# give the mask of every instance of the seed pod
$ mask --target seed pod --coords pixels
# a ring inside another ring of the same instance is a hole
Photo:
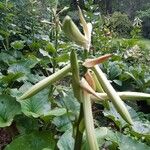
[[[118,112],[122,117],[125,121],[132,125],[133,123],[132,119],[124,103],[121,99],[117,93],[111,85],[109,81],[108,81],[106,77],[97,64],[96,66],[95,66],[92,68],[96,75],[104,90],[108,95],[113,104]]]
[[[87,43],[85,49],[87,49],[89,51],[91,44],[91,38],[92,28],[92,24],[91,23],[87,23],[84,18],[81,10],[79,6],[78,8],[79,12],[79,16],[81,24],[83,28],[85,39],[86,37]]]
[[[113,55],[111,54],[107,54],[102,56],[101,56],[97,58],[91,59],[86,59],[84,63],[83,62],[83,66],[87,67],[88,68],[94,67],[96,65],[101,63],[105,61],[110,57]]]
[[[70,56],[71,67],[72,75],[72,86],[74,94],[74,95],[77,99],[77,100],[81,101],[82,99],[82,93],[81,88],[79,84],[80,80],[79,71],[79,66],[77,58],[77,56],[74,50],[72,50]]]
[[[117,92],[117,93],[122,100],[124,101],[128,100],[132,101],[136,101],[141,100],[142,102],[142,100],[146,101],[144,100],[150,101],[150,94],[139,92]],[[100,96],[102,96],[100,97],[104,100],[109,100],[110,99],[108,95],[105,93],[95,93]],[[91,94],[91,98],[93,101],[97,101],[98,102],[102,100],[98,100],[100,99],[96,97],[92,95]]]
[[[104,91],[100,83],[97,78],[97,77],[93,71],[92,70],[91,74],[93,78],[96,85],[96,91],[102,93],[104,93]],[[110,109],[108,99],[104,99],[103,104],[105,107],[106,108],[109,110]]]
[[[49,85],[63,78],[71,69],[71,65],[69,64],[63,68],[62,69],[58,71],[46,78],[40,81],[36,84],[33,86],[26,92],[20,97],[17,99],[21,100],[29,98],[33,96],[45,88]]]
[[[69,16],[66,16],[63,21],[63,25],[62,28],[65,33],[68,37],[69,38],[75,42],[79,45],[84,46],[82,47],[86,47],[87,40],[84,35],[80,32],[78,28]]]
[[[101,100],[103,99],[99,96],[97,94],[88,83],[85,79],[86,78],[82,78],[80,82],[80,86],[82,87],[84,91],[86,91],[91,94],[100,99]]]
[[[91,70],[91,76],[92,76],[96,86],[96,91],[98,92],[103,93],[104,91],[96,76],[94,72]]]
[[[91,70],[89,68],[85,74],[85,78],[88,83],[95,92],[96,90],[96,85],[94,80],[92,74],[93,71]]]

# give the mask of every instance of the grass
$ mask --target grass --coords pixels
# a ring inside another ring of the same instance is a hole
[[[140,39],[138,42],[138,44],[142,45],[142,48],[143,46],[146,50],[150,51],[150,40],[146,39]]]

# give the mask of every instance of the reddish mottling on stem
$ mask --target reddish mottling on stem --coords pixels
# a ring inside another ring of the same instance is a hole
[[[90,68],[105,61],[113,55],[111,54],[108,54],[101,56],[97,58],[91,59],[86,59],[84,63],[83,62],[83,66],[88,67],[86,68]]]

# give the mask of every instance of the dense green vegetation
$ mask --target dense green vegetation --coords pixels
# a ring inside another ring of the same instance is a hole
[[[0,3],[0,103],[0,149],[9,150],[53,150],[57,149],[64,150],[96,150],[101,149],[118,150],[150,150],[150,43],[150,4],[149,0],[92,0],[44,0],[15,0],[11,1],[7,0],[1,0]]]

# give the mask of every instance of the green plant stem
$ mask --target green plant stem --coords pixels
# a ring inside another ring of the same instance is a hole
[[[21,100],[26,99],[34,95],[42,90],[51,84],[63,78],[71,69],[71,65],[69,64],[63,68],[62,69],[58,71],[46,78],[42,80],[33,86],[26,92],[20,97],[17,99]]]
[[[79,84],[80,80],[79,71],[79,66],[76,52],[73,50],[72,49],[70,56],[71,67],[72,75],[72,86],[74,94],[74,95],[77,99],[80,103],[82,99],[82,93],[81,88]]]
[[[6,40],[6,48],[8,51],[9,47],[9,37],[6,37],[5,42]]]
[[[121,99],[125,101],[126,100],[136,101],[139,100],[150,100],[150,94],[138,92],[117,92],[117,93]],[[109,100],[110,99],[108,95],[105,93],[95,93],[98,95],[104,100]],[[91,99],[96,102],[99,102],[102,101],[93,95],[91,95]]]
[[[80,150],[82,145],[83,132],[81,130],[80,132],[79,126],[84,116],[83,111],[83,105],[81,102],[80,107],[80,112],[77,124],[76,125],[77,128],[76,131],[75,143],[74,150]]]
[[[76,52],[74,51],[76,50],[72,50],[70,56],[71,67],[72,75],[72,86],[74,94],[74,95],[80,103],[80,112],[79,117],[77,123],[75,121],[74,128],[76,128],[75,144],[74,149],[75,150],[80,150],[82,145],[82,141],[83,133],[80,131],[79,126],[83,117],[84,117],[83,114],[83,106],[81,102],[82,100],[82,94],[81,87],[79,85],[80,80],[79,71],[79,66]]]
[[[6,51],[8,50],[3,41],[2,42],[3,46]]]
[[[115,107],[118,112],[126,122],[132,125],[133,123],[132,119],[125,105],[115,90],[111,85],[109,81],[107,79],[105,75],[99,67],[100,66],[96,65],[92,68],[96,75],[103,88],[103,89],[107,94]]]
[[[54,54],[53,65],[53,73],[55,73],[56,66],[57,64],[55,59],[57,56],[58,42],[58,33],[57,26],[54,28],[56,28],[55,31],[55,50],[56,50]]]
[[[89,144],[90,150],[99,150],[99,149],[95,133],[94,124],[92,111],[92,107],[91,103],[90,94],[85,91],[84,92],[83,102],[84,116],[86,131],[87,139]]]
[[[83,60],[84,62],[86,58],[87,60],[89,53],[85,48],[84,50]]]

